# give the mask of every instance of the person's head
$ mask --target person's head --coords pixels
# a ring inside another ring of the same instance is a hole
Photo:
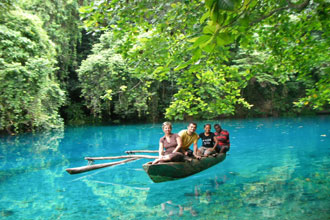
[[[217,133],[221,132],[222,129],[220,125],[219,124],[215,124],[214,127],[216,132],[219,132]]]
[[[204,130],[206,133],[210,133],[211,129],[211,124],[205,124],[204,126]]]
[[[188,133],[191,134],[195,132],[197,127],[197,124],[193,122],[190,122],[187,128]]]
[[[162,124],[162,128],[165,133],[171,133],[172,129],[172,124],[169,122],[165,122]]]

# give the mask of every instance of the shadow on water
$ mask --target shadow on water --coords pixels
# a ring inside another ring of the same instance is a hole
[[[228,173],[220,176],[216,175],[210,178],[203,175],[196,175],[179,180],[178,180],[155,184],[151,184],[145,202],[146,206],[150,208],[159,208],[166,216],[179,217],[202,217],[204,211],[209,204],[216,203],[215,198],[220,195],[224,185],[227,184],[228,178],[235,177],[236,173]]]

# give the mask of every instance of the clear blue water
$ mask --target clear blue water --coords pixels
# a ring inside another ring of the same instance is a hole
[[[142,149],[157,149],[162,131],[159,124],[78,127],[70,127],[60,132],[27,134],[16,137],[0,137],[0,219],[16,219],[161,219],[318,219],[330,219],[330,116],[319,117],[237,120],[225,120],[221,122],[222,126],[229,131],[232,144],[230,154],[224,162],[200,173],[180,180],[154,184],[142,169],[142,164],[149,161],[145,159],[114,167],[110,167],[76,175],[70,175],[65,172],[66,168],[86,165],[84,156],[99,156],[122,155],[125,150]],[[177,132],[186,127],[187,123],[175,123],[173,131]],[[199,121],[197,132],[203,132],[202,126],[207,121]]]

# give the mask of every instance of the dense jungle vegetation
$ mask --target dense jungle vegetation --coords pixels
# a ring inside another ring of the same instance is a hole
[[[283,116],[306,114],[328,113],[330,104],[329,28],[330,20],[329,0],[169,0],[165,1],[141,0],[5,0],[0,2],[0,131],[12,134],[27,131],[61,128],[66,124],[80,124],[97,122],[154,121],[164,120],[213,119],[223,117]]]

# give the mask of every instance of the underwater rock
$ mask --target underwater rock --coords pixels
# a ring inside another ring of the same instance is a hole
[[[14,211],[10,210],[1,210],[0,212],[0,216],[4,217],[8,217],[13,215],[14,213]]]

